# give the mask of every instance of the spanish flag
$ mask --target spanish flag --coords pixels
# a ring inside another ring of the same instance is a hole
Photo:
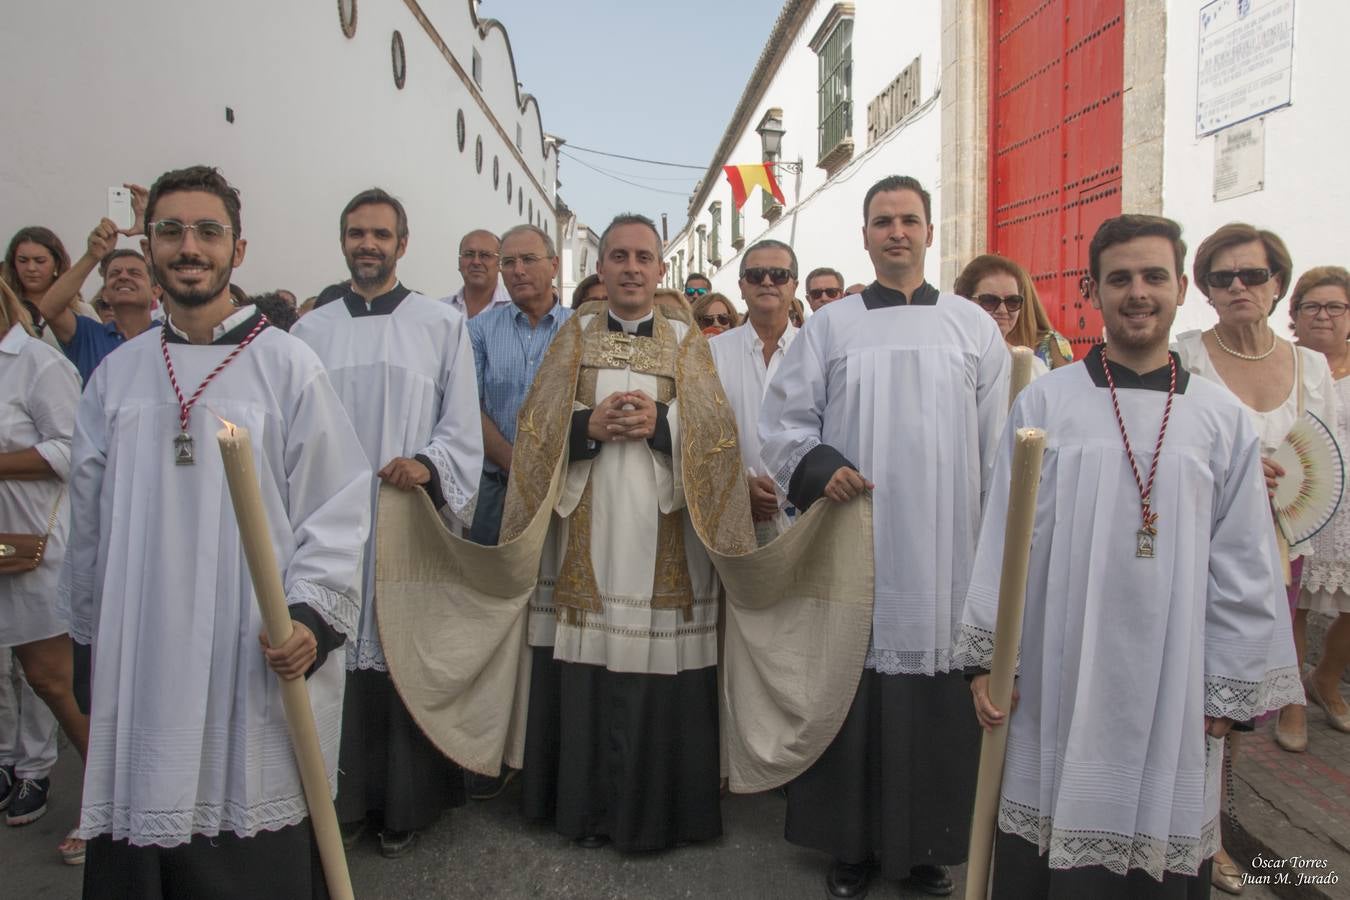
[[[743,206],[753,188],[758,186],[771,195],[781,204],[786,205],[786,200],[773,173],[773,161],[755,164],[743,165],[729,165],[722,167],[732,189],[734,206],[737,211]]]

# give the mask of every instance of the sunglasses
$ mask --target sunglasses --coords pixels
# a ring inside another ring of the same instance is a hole
[[[1207,273],[1204,280],[1210,287],[1219,288],[1227,288],[1232,285],[1235,278],[1241,281],[1244,286],[1250,287],[1264,284],[1270,280],[1272,273],[1268,268],[1245,268],[1233,270],[1218,270]]]
[[[726,327],[732,324],[730,316],[723,314],[712,314],[699,316],[699,324],[704,327],[716,324]]]
[[[1007,297],[1001,297],[991,294],[981,294],[973,299],[987,312],[991,314],[1001,305],[1010,313],[1017,313],[1023,306],[1025,301],[1021,295],[1011,295]]]
[[[770,279],[773,285],[782,286],[795,277],[793,272],[787,268],[775,267],[755,267],[746,269],[741,276],[749,284],[761,284],[766,276]]]
[[[685,296],[690,298],[703,296],[709,292],[707,288],[701,288],[685,287],[684,292]]]
[[[835,299],[842,295],[843,291],[839,288],[830,288],[811,289],[807,291],[809,298],[813,300],[819,300],[823,298]]]

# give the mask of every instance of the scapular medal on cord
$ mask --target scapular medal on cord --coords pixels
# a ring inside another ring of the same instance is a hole
[[[1175,358],[1169,353],[1170,384],[1165,407],[1150,467],[1147,485],[1143,480],[1138,469],[1120,409],[1114,381],[1106,356],[1106,348],[1103,344],[1100,351],[1102,364],[1109,390],[1115,416],[1125,449],[1140,495],[1142,525],[1136,536],[1136,558],[1154,558],[1158,515],[1151,510],[1151,494],[1154,484],[1161,450],[1170,417],[1176,386],[1177,371]]]
[[[239,344],[212,370],[198,386],[189,399],[185,400],[178,382],[168,347],[167,324],[161,332],[161,347],[169,380],[176,396],[179,407],[180,432],[173,439],[173,457],[176,465],[191,465],[195,463],[194,442],[189,430],[191,410],[206,388],[254,339],[269,323],[265,316],[260,316],[258,322]]]

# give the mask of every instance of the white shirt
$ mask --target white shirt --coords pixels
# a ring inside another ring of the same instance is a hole
[[[738,426],[738,435],[743,464],[750,473],[757,476],[772,475],[761,459],[758,422],[767,386],[799,331],[789,322],[766,366],[764,358],[764,343],[751,323],[747,322],[711,338],[709,344],[717,371]],[[791,523],[781,508],[773,524],[779,534]],[[784,498],[780,491],[780,507]]]
[[[493,295],[489,302],[480,312],[484,312],[488,310],[504,304],[510,304],[512,301],[509,294],[499,280],[494,289]],[[440,302],[447,304],[465,316],[470,317],[467,310],[467,306],[464,297],[464,288],[462,287],[451,295],[441,298]]]

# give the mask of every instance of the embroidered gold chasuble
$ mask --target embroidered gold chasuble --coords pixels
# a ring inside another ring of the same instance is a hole
[[[561,497],[577,491],[586,463],[568,461],[572,412],[595,406],[598,373],[610,367],[655,376],[659,402],[679,401],[674,463],[685,505],[659,514],[650,607],[680,611],[687,622],[696,600],[686,567],[686,523],[715,565],[726,591],[721,735],[732,789],[751,793],[786,783],[813,763],[834,738],[853,697],[866,653],[872,613],[872,550],[870,500],[816,504],[792,530],[757,551],[734,421],[703,335],[688,326],[679,341],[670,317],[686,317],[658,306],[650,339],[609,331],[603,304],[584,305],[559,331],[520,413],[499,546],[486,548],[461,539],[446,530],[424,493],[382,489],[377,554],[377,616],[391,676],[414,719],[440,750],[466,768],[489,775],[522,762],[530,661],[526,636],[531,597],[539,583],[539,560]],[[590,553],[593,488],[588,480],[573,504],[565,504],[567,539],[553,597],[561,623],[582,623],[603,608]]]

